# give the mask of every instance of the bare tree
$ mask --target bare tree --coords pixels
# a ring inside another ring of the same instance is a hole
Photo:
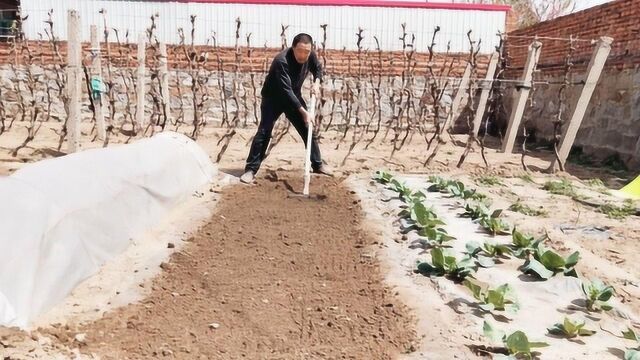
[[[482,4],[502,4],[511,5],[518,18],[517,24],[519,28],[530,26],[540,22],[554,19],[561,16],[566,15],[574,11],[576,7],[576,0],[471,0],[467,2]]]

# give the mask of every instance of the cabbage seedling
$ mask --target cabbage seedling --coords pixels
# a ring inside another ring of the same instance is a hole
[[[568,317],[565,317],[562,323],[557,323],[552,327],[547,329],[550,334],[563,336],[570,339],[580,336],[589,336],[595,334],[595,330],[586,329],[584,321],[573,320]]]
[[[596,279],[590,282],[585,280],[582,284],[582,290],[585,296],[587,309],[591,311],[610,311],[613,307],[608,302],[614,294],[614,287],[605,285],[602,281]]]

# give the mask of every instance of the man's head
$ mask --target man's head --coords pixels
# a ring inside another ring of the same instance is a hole
[[[300,33],[293,38],[292,47],[295,58],[298,63],[302,64],[306,63],[308,59],[312,49],[312,45],[313,41],[311,36],[305,33]]]

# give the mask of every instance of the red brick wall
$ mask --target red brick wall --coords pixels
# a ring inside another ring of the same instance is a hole
[[[405,55],[401,52],[385,52],[381,54],[382,66],[380,65],[378,52],[361,53],[360,57],[356,51],[348,51],[328,50],[326,54],[327,72],[331,74],[356,76],[360,74],[365,76],[371,73],[387,75],[401,75],[406,66]],[[241,71],[249,71],[260,72],[269,66],[271,61],[280,49],[266,48],[241,48],[240,65]],[[203,64],[205,68],[212,70],[218,68],[218,56],[222,62],[225,70],[234,71],[236,67],[236,54],[234,48],[196,47],[198,53],[208,52],[208,60]],[[136,66],[137,45],[122,45],[110,44],[111,63],[116,66]],[[36,64],[50,64],[56,58],[50,43],[29,42],[29,48]],[[456,62],[451,76],[461,76],[468,60],[468,54],[450,54],[449,56],[439,55],[434,60],[434,69],[442,69],[445,58],[449,63],[453,58]],[[183,48],[172,46],[168,46],[168,59],[170,68],[188,68],[189,64]],[[411,63],[415,63],[414,75],[424,76],[427,70],[428,54],[420,53],[414,53]],[[11,50],[11,43],[0,43],[0,65],[15,61],[15,54]],[[480,55],[478,61],[479,75],[482,76],[488,63],[488,57]],[[153,66],[154,58],[154,50],[148,47],[147,54],[147,60],[148,66]],[[66,60],[66,43],[60,43],[59,52],[65,62]],[[28,55],[25,50],[18,58],[20,63],[26,61]],[[86,42],[83,46],[83,56],[88,56],[90,47]],[[103,59],[107,57],[105,44],[101,44]],[[324,55],[320,49],[319,54],[322,61]]]
[[[640,64],[640,0],[618,0],[580,12],[537,24],[530,27],[510,32],[508,42],[508,51],[514,70],[521,69],[526,61],[527,51],[526,45],[530,44],[533,36],[561,38],[569,38],[570,34],[581,39],[597,39],[602,36],[610,36],[615,40],[606,67],[619,69],[630,68]],[[561,72],[569,46],[569,41],[541,39],[543,46],[538,68],[542,70],[543,74]],[[584,70],[588,63],[594,47],[590,42],[577,41],[573,59],[576,71]],[[517,36],[526,36],[530,38],[517,38]]]

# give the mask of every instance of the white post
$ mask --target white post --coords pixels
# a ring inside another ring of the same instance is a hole
[[[482,121],[485,111],[487,102],[492,89],[493,81],[497,67],[498,61],[500,57],[500,53],[496,50],[491,56],[484,83],[477,109],[475,115],[473,125],[473,134],[474,138],[477,138],[478,134]]]
[[[315,93],[311,98],[309,109],[309,118],[307,138],[306,144],[305,165],[304,182],[303,195],[308,197],[309,192],[311,165],[311,152],[313,133],[313,123],[315,120],[315,116],[317,97]],[[315,80],[315,84],[319,84],[319,80]]]
[[[602,71],[610,52],[613,39],[609,37],[601,37],[595,49],[590,61],[588,68],[584,86],[578,100],[573,114],[567,128],[565,129],[560,147],[558,153],[562,165],[564,165],[575,140],[578,131],[582,122],[588,106]],[[555,171],[557,166],[557,158],[551,162],[550,170]]]
[[[90,29],[91,39],[91,50],[93,58],[92,61],[92,75],[96,76],[102,80],[101,57],[100,42],[98,36],[97,25],[91,25]],[[104,140],[106,137],[106,130],[102,105],[102,93],[101,96],[93,101],[95,112],[97,135],[99,140]],[[92,97],[92,94],[88,95]]]
[[[502,152],[511,153],[513,149],[522,118],[530,92],[532,83],[532,76],[538,62],[541,52],[542,44],[538,41],[534,41],[529,47],[527,60],[522,77],[520,87],[516,88],[517,96],[513,104],[508,127],[506,135],[503,141]]]
[[[67,130],[68,152],[71,153],[76,152],[79,148],[81,109],[81,65],[80,20],[78,12],[74,10],[68,10],[68,27],[67,80],[67,92],[69,104],[68,109]]]
[[[136,123],[140,131],[144,131],[145,119],[145,94],[146,90],[145,81],[145,73],[146,69],[145,65],[146,57],[146,48],[145,33],[140,33],[138,41],[138,45],[137,58],[138,62],[137,81],[136,85],[137,95],[136,118]]]
[[[172,121],[170,109],[170,100],[171,98],[169,90],[169,81],[168,62],[166,44],[162,42],[159,44],[160,60],[159,58],[160,65],[159,72],[161,88],[161,95],[163,102],[164,111],[166,114],[167,118],[166,120],[169,125]]]

